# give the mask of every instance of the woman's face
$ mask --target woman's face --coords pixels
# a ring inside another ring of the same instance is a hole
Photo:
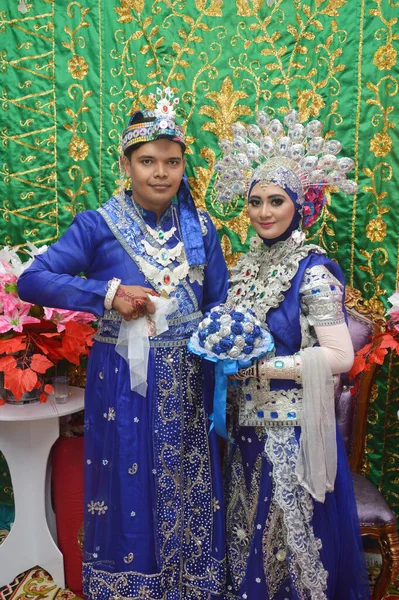
[[[290,225],[295,212],[295,207],[293,202],[285,191],[275,184],[271,183],[266,186],[258,182],[252,189],[248,201],[248,215],[253,227],[260,237],[267,239],[273,239],[278,237],[284,233]]]

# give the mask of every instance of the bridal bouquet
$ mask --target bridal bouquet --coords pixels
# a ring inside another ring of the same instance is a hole
[[[248,360],[262,356],[268,349],[272,341],[270,333],[261,327],[261,323],[252,311],[243,307],[227,303],[213,308],[205,314],[205,318],[199,323],[198,331],[194,333],[190,341],[190,349],[206,358],[216,360]]]
[[[251,361],[273,351],[274,343],[271,335],[267,329],[261,325],[254,312],[241,305],[226,303],[215,307],[205,314],[204,319],[199,323],[197,331],[193,333],[188,344],[188,350],[206,359],[216,363],[215,370],[215,388],[213,413],[209,416],[212,423],[211,428],[215,427],[218,434],[227,439],[226,424],[226,401],[228,376],[237,373],[239,369],[250,366]]]

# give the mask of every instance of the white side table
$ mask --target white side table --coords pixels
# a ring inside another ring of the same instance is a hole
[[[14,492],[15,512],[15,521],[8,536],[0,546],[0,587],[9,584],[17,575],[37,565],[48,571],[59,587],[65,587],[63,557],[51,534],[46,516],[46,506],[49,502],[50,485],[46,485],[46,477],[49,454],[54,443],[59,436],[59,417],[81,411],[84,406],[84,389],[71,387],[67,404],[56,404],[51,395],[45,404],[38,403],[21,405],[6,404],[0,407],[0,449],[6,458],[10,472]]]

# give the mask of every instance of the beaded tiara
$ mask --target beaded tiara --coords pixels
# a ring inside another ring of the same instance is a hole
[[[132,123],[122,132],[122,151],[123,153],[131,146],[139,143],[150,142],[165,136],[185,146],[184,133],[181,127],[175,123],[175,118],[176,114],[173,107],[179,104],[179,98],[174,98],[174,92],[168,87],[163,91],[157,87],[157,94],[151,94],[150,97],[156,101],[156,108],[152,111],[147,110],[141,111],[144,118],[153,118],[152,121],[141,123]]]
[[[233,136],[232,140],[222,138],[218,143],[223,153],[221,160],[214,166],[220,177],[215,185],[219,202],[228,203],[238,196],[245,195],[256,180],[264,184],[274,183],[283,188],[288,187],[297,194],[297,201],[301,206],[305,203],[307,194],[310,190],[323,189],[327,186],[336,186],[345,193],[354,194],[357,190],[356,183],[346,178],[346,173],[353,169],[354,161],[347,157],[336,158],[342,147],[338,140],[326,140],[321,136],[322,124],[317,120],[309,121],[306,126],[299,123],[297,111],[291,110],[284,118],[284,124],[277,118],[272,120],[264,110],[257,113],[257,124],[252,124],[247,127],[241,123],[234,123],[231,128]]]

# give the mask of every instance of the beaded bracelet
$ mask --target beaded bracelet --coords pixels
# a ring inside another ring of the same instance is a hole
[[[113,301],[115,297],[118,288],[121,282],[121,279],[115,278],[114,278],[108,282],[108,287],[106,295],[104,301],[104,306],[106,310],[110,310],[112,307]]]

